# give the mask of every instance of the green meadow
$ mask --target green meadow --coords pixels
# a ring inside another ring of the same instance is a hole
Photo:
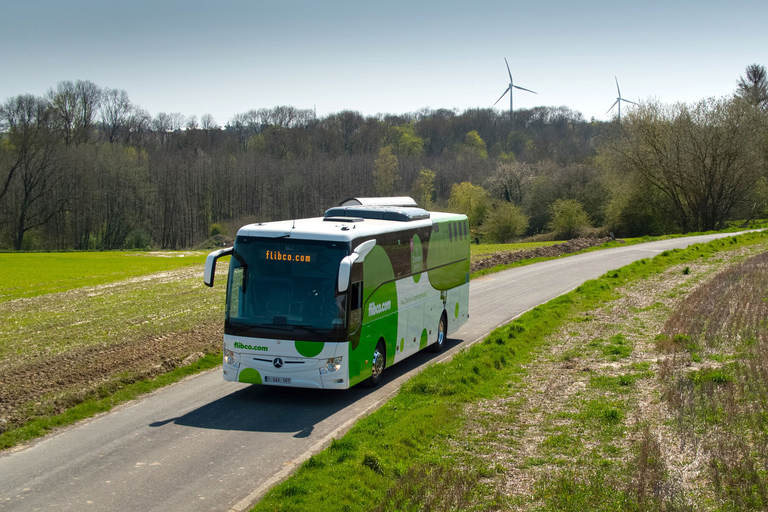
[[[189,252],[168,251],[164,252],[77,252],[55,253],[0,253],[0,266],[3,270],[3,277],[0,281],[0,302],[52,293],[57,293],[77,288],[100,285],[161,271],[172,270],[201,264],[205,261],[206,253],[200,252]]]

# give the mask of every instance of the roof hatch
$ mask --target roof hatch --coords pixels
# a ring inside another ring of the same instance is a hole
[[[356,206],[342,206],[331,208],[325,212],[324,220],[337,220],[341,218],[374,219],[394,221],[407,222],[418,220],[429,219],[431,215],[427,211],[420,208],[412,207],[382,206],[371,206],[360,205]]]
[[[362,198],[349,198],[339,203],[339,206],[388,206],[411,207],[418,207],[418,205],[414,199],[404,196],[399,197],[384,197]]]

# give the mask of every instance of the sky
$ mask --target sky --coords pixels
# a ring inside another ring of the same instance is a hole
[[[504,58],[508,60],[514,84],[537,92],[514,91],[514,109],[564,105],[583,114],[586,119],[609,120],[616,111],[607,112],[617,98],[616,79],[626,100],[692,103],[706,97],[731,95],[748,64],[768,65],[767,0],[648,0],[643,2],[572,0],[438,1],[292,0],[129,0],[121,2],[106,0],[2,0],[0,23],[0,102],[20,94],[43,95],[62,80],[89,80],[104,88],[125,89],[133,102],[154,116],[161,112],[201,116],[210,112],[222,127],[237,113],[283,105],[316,110],[318,117],[350,109],[366,115],[401,114],[428,108],[466,109],[491,107],[510,84]],[[507,95],[494,108],[509,110]]]

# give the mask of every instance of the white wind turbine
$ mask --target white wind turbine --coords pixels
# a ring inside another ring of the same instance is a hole
[[[622,98],[617,78],[615,77],[618,92],[618,96],[616,100],[613,105],[609,108],[606,114],[611,111],[614,107],[618,105],[618,121],[621,122],[621,102],[623,101],[635,105],[639,105],[632,101]]]
[[[502,99],[507,92],[509,92],[510,98],[510,118],[512,118],[513,108],[513,93],[512,88],[517,89],[537,94],[536,92],[525,88],[514,85],[513,80],[509,66],[506,58],[504,58],[507,68],[510,80],[509,86],[508,87],[501,96],[494,104],[494,106]]]

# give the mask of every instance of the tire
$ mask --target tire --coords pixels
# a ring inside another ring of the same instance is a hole
[[[444,311],[439,322],[437,336],[438,338],[436,342],[429,346],[430,352],[438,353],[442,351],[445,343],[447,324],[446,315]]]
[[[376,387],[381,382],[386,364],[386,350],[384,342],[381,338],[378,342],[373,354],[372,363],[372,375],[366,382],[367,387]]]

